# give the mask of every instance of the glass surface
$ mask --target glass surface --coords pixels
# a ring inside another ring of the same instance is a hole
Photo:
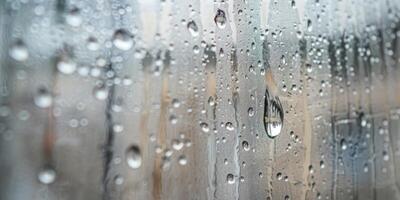
[[[400,199],[400,0],[394,0],[0,0],[0,200],[11,200],[249,200],[393,200]]]

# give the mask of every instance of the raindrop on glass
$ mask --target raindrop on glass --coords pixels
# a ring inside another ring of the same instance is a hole
[[[199,32],[198,27],[194,21],[190,21],[189,23],[188,21],[187,28],[188,30],[193,37],[197,37],[199,34]]]
[[[126,51],[132,48],[134,42],[133,39],[133,35],[128,31],[124,29],[119,29],[117,30],[116,30],[113,36],[113,42],[114,46],[121,50]]]
[[[55,170],[51,167],[44,167],[38,174],[38,179],[40,183],[45,184],[50,184],[54,182],[56,178],[56,174]]]
[[[87,39],[87,43],[86,45],[87,49],[92,50],[90,51],[95,51],[99,49],[100,47],[100,45],[98,41],[95,37],[90,37]]]
[[[209,132],[210,129],[209,128],[208,124],[204,122],[202,122],[201,124],[200,122],[200,126],[202,130],[202,131],[206,133]]]
[[[129,167],[131,167],[133,169],[137,169],[141,166],[142,162],[142,158],[140,150],[138,146],[134,145],[133,145],[129,147],[126,152],[126,161]]]
[[[178,163],[183,166],[187,164],[187,159],[185,155],[181,155],[178,159]]]
[[[235,179],[233,174],[228,174],[226,180],[228,184],[234,184],[235,183]]]
[[[102,86],[97,86],[99,87],[95,87],[93,92],[96,99],[101,100],[105,100],[108,96],[108,91],[106,87]]]
[[[77,65],[72,59],[67,56],[63,55],[58,59],[57,66],[58,71],[64,74],[70,74],[74,73],[77,67]]]
[[[42,87],[43,88],[39,88],[35,96],[34,97],[34,101],[35,105],[39,107],[40,108],[47,108],[51,106],[53,101],[52,95],[50,93],[47,89]]]
[[[224,11],[219,9],[218,9],[214,19],[215,22],[218,27],[218,28],[222,29],[225,28],[226,24],[226,15]]]
[[[264,122],[264,126],[268,136],[271,138],[278,136],[281,132],[283,124],[284,114],[283,110],[279,97],[270,95],[268,89],[267,89],[265,93]]]
[[[29,55],[28,49],[27,48],[25,44],[22,40],[17,40],[11,47],[9,51],[9,54],[14,60],[19,61],[24,61],[28,59]]]
[[[77,27],[81,25],[82,23],[82,17],[80,15],[80,10],[77,8],[73,8],[66,16],[65,21],[66,19],[66,23],[70,25],[70,26]]]

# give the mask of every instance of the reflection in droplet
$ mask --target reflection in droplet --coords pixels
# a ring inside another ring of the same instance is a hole
[[[27,48],[25,44],[22,40],[17,40],[11,47],[9,51],[9,54],[14,60],[19,61],[25,61],[29,57],[29,53]]]
[[[282,106],[278,96],[271,96],[267,88],[265,94],[264,116],[264,126],[268,136],[271,138],[273,138],[279,135],[281,131],[283,124],[284,114]]]
[[[126,152],[126,161],[129,167],[136,169],[140,167],[142,163],[142,158],[140,150],[138,146],[134,145],[133,145],[129,147]]]
[[[128,31],[124,29],[120,29],[116,30],[113,36],[113,43],[118,49],[126,51],[132,48],[134,42],[133,39],[133,35]]]
[[[214,19],[215,22],[218,27],[218,28],[222,29],[225,28],[226,24],[226,16],[225,12],[219,9],[218,9]]]
[[[56,178],[56,174],[55,170],[51,167],[44,167],[38,174],[38,180],[43,184],[50,184],[54,182]]]

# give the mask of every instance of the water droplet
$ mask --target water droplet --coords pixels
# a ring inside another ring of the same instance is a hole
[[[270,95],[268,89],[267,89],[265,93],[264,122],[264,126],[268,136],[271,138],[273,138],[279,135],[281,131],[283,124],[284,114],[283,110],[279,97],[275,96],[274,97]]]
[[[171,115],[169,118],[170,123],[173,124],[177,124],[178,120],[178,119],[175,115]]]
[[[173,101],[171,102],[174,108],[178,108],[180,105],[180,101],[179,100],[175,98],[176,99],[171,100]]]
[[[200,126],[202,130],[202,131],[206,133],[209,132],[210,129],[209,128],[208,124],[204,122],[202,122],[201,124],[200,122]]]
[[[280,173],[277,173],[276,178],[277,176],[277,180],[282,180],[282,177],[283,179],[282,173],[278,172]]]
[[[248,112],[249,117],[253,117],[255,113],[255,112],[253,108],[254,107],[249,107]]]
[[[346,150],[347,148],[347,143],[345,139],[342,139],[340,142],[341,148],[342,150]]]
[[[309,18],[307,21],[307,29],[310,33],[312,30],[312,22]]]
[[[113,42],[114,46],[121,50],[126,51],[132,48],[134,42],[133,39],[133,35],[128,31],[124,29],[119,29],[117,30],[116,30],[113,36]]]
[[[52,95],[50,93],[47,89],[42,87],[41,89],[40,87],[37,93],[34,98],[34,101],[35,105],[41,108],[47,108],[51,106],[53,101]]]
[[[228,174],[226,180],[228,184],[234,184],[235,183],[235,179],[233,174]]]
[[[187,28],[192,36],[195,37],[196,37],[200,34],[199,33],[198,27],[194,21],[190,21],[189,23],[188,21]]]
[[[187,164],[187,159],[185,155],[181,155],[178,159],[178,163],[183,166]]]
[[[44,167],[38,174],[38,180],[43,184],[50,184],[54,182],[56,178],[56,174],[55,170],[51,167]]]
[[[108,95],[108,91],[106,87],[104,86],[98,86],[96,87],[95,87],[93,92],[96,99],[100,100],[104,100],[107,99]]]
[[[29,55],[28,49],[27,48],[25,44],[22,40],[17,40],[11,47],[9,51],[9,54],[14,60],[19,61],[24,61],[28,59]]]
[[[235,129],[232,123],[231,122],[227,122],[225,125],[225,128],[229,131],[233,131]]]
[[[64,74],[70,74],[74,73],[77,67],[77,65],[72,59],[65,55],[60,56],[57,63],[57,67],[58,71]]]
[[[184,143],[177,139],[173,139],[175,140],[172,140],[172,145],[173,149],[177,150],[178,151],[182,149],[184,145]]]
[[[134,145],[133,145],[127,149],[126,154],[126,161],[129,167],[131,167],[133,169],[137,169],[141,166],[142,162],[142,159],[140,150],[138,146]]]
[[[249,145],[247,141],[243,141],[242,144],[242,146],[245,151],[249,151],[250,149]]]
[[[99,49],[100,47],[100,45],[98,41],[95,37],[90,37],[87,39],[87,43],[86,45],[87,49],[92,50],[90,51],[95,51]]]
[[[124,181],[124,178],[120,175],[116,175],[114,178],[114,183],[117,185],[122,185]]]
[[[82,19],[80,15],[80,10],[77,8],[73,8],[66,16],[65,21],[66,19],[66,23],[70,25],[70,26],[77,27],[81,25],[82,23]]]
[[[225,28],[226,24],[226,15],[224,11],[219,9],[218,8],[217,13],[215,16],[214,20],[217,26],[221,29]]]

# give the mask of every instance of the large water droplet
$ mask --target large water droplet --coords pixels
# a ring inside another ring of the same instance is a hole
[[[29,53],[27,48],[25,44],[22,40],[17,40],[11,47],[9,51],[9,54],[14,60],[19,61],[25,61],[29,57]]]
[[[278,96],[271,96],[267,88],[265,93],[264,122],[264,126],[268,136],[271,138],[273,138],[279,135],[281,131],[283,124],[284,114],[282,106]]]
[[[219,9],[218,8],[217,13],[214,19],[214,20],[217,26],[221,29],[225,28],[226,24],[226,15],[224,11]]]
[[[188,21],[187,28],[192,36],[195,37],[199,35],[199,32],[198,27],[194,21],[190,21],[189,23]]]
[[[138,146],[134,145],[133,145],[129,147],[126,152],[126,161],[129,167],[136,169],[140,167],[142,163],[142,159],[140,150]]]
[[[133,35],[128,31],[124,29],[120,29],[116,30],[113,36],[113,43],[115,46],[116,47],[121,50],[126,51],[132,48],[134,42],[133,41]]]
[[[54,182],[56,178],[56,174],[55,170],[51,167],[44,167],[38,174],[38,179],[40,183],[45,184],[50,184]]]

